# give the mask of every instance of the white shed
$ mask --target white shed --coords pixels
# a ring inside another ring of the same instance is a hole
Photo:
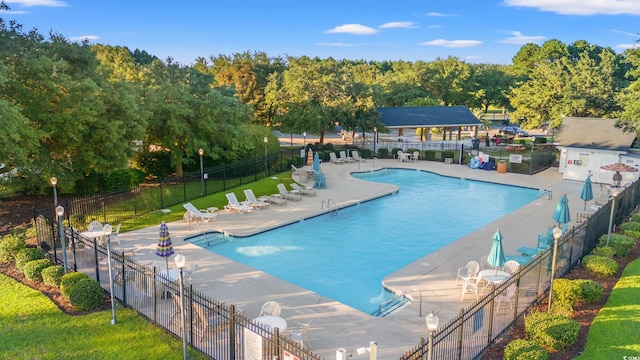
[[[563,174],[563,179],[584,181],[590,174],[592,182],[608,184],[612,182],[613,171],[601,170],[601,166],[617,163],[622,163],[640,169],[640,153],[631,149],[638,135],[634,132],[625,132],[619,128],[615,127],[616,119],[585,118],[575,117],[565,117],[560,128],[555,140],[560,150],[559,172]],[[640,172],[623,172],[623,183],[629,183],[638,179]]]

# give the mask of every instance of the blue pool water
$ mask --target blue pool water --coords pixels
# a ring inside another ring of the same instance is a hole
[[[381,303],[390,295],[382,289],[381,281],[387,275],[486,225],[534,200],[538,190],[448,177],[421,171],[395,169],[373,173],[352,174],[353,176],[371,181],[390,183],[399,186],[400,191],[396,194],[339,210],[337,216],[324,215],[249,237],[233,238],[206,249],[250,266],[367,313],[375,312]]]

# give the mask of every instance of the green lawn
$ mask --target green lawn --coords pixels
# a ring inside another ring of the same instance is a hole
[[[71,316],[64,313],[46,296],[0,273],[0,354],[0,359],[182,359],[183,354],[182,341],[173,337],[159,328],[151,324],[131,310],[119,307],[117,313],[117,325],[111,325],[111,311],[103,311],[81,316]],[[188,356],[193,359],[206,359],[206,357],[191,350]]]
[[[640,259],[636,259],[625,268],[622,276],[614,288],[607,302],[593,322],[589,330],[586,348],[578,359],[591,360],[601,359],[605,360],[616,359],[640,359],[640,303],[639,299],[640,289]]]

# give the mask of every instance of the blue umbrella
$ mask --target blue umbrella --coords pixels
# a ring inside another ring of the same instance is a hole
[[[496,268],[503,266],[506,261],[502,244],[503,236],[498,228],[496,232],[493,236],[493,241],[489,255],[487,259],[488,263]]]
[[[581,194],[580,198],[585,201],[584,202],[584,210],[586,210],[586,205],[587,201],[593,200],[593,195],[592,184],[590,178],[591,177],[587,177],[584,183]]]
[[[314,155],[313,164],[312,169],[317,172],[318,171],[320,170],[320,165],[319,156],[317,152]]]
[[[552,216],[552,220],[553,220],[560,224],[565,224],[571,221],[570,217],[570,213],[568,204],[568,200],[565,193],[561,199],[557,206]]]
[[[163,221],[160,227],[159,235],[159,239],[156,251],[156,255],[160,256],[165,258],[168,272],[168,259],[174,252],[171,237],[167,226],[164,221]]]

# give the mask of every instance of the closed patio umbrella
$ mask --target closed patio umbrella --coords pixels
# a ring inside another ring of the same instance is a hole
[[[581,194],[580,198],[585,201],[584,202],[584,210],[586,210],[586,203],[594,198],[593,195],[592,184],[590,178],[591,177],[587,177],[584,183]]]
[[[314,154],[313,166],[313,170],[316,171],[316,172],[320,170],[320,164],[318,152]]]
[[[506,261],[502,244],[503,236],[498,228],[496,232],[493,236],[493,241],[489,255],[487,259],[488,263],[493,266],[497,269],[498,267],[502,267]]]
[[[310,148],[308,154],[306,164],[307,165],[311,166],[313,164],[314,154],[313,150],[311,149]]]
[[[159,235],[159,239],[156,251],[156,255],[165,258],[167,267],[167,273],[168,271],[168,259],[174,252],[171,237],[167,226],[165,222],[163,221],[160,227]]]
[[[555,221],[559,224],[565,224],[571,221],[570,217],[570,213],[568,204],[568,200],[565,193],[556,207],[551,219]]]

